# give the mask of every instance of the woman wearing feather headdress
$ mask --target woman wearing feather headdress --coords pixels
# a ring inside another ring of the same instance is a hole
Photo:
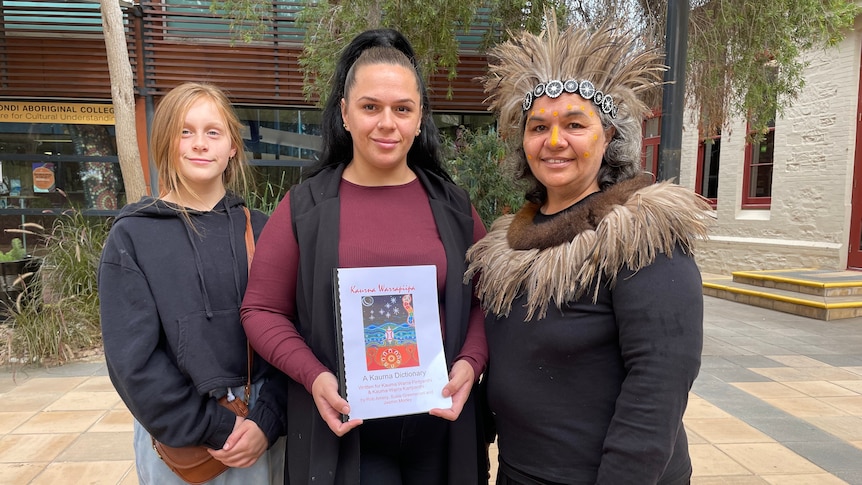
[[[488,316],[486,326],[490,360],[486,376],[488,398],[497,431],[499,455],[498,484],[688,484],[692,471],[682,419],[689,392],[701,364],[703,303],[700,274],[691,253],[696,239],[706,237],[707,204],[689,190],[667,182],[654,184],[652,175],[640,171],[641,122],[648,109],[638,96],[661,85],[662,56],[617,25],[606,24],[592,32],[572,27],[559,32],[552,18],[541,35],[523,33],[490,51],[491,64],[483,81],[491,108],[499,116],[500,133],[510,145],[509,161],[530,185],[526,206],[516,214],[497,219],[487,236],[469,250],[467,280],[479,274],[478,292]]]

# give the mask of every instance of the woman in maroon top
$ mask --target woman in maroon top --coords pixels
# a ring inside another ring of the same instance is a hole
[[[346,49],[340,60],[330,102],[324,113],[324,149],[311,177],[292,189],[273,214],[259,241],[242,311],[244,328],[258,353],[293,378],[289,391],[286,483],[454,484],[487,482],[487,458],[472,391],[488,360],[482,315],[471,286],[462,284],[466,249],[486,232],[465,191],[456,187],[440,163],[438,133],[431,118],[425,87],[406,39],[394,30],[361,33]],[[439,393],[452,397],[452,407],[417,415],[343,422],[340,415],[349,413],[349,403],[339,396],[336,360],[332,268],[340,267],[397,266],[431,264],[437,267],[441,322],[450,381]]]

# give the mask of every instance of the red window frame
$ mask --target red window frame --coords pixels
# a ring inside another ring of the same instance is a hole
[[[658,175],[658,167],[661,136],[661,114],[660,110],[654,110],[651,115],[648,115],[642,124],[642,131],[643,135],[641,161],[641,165],[643,169],[655,175]],[[647,137],[647,124],[655,123],[655,133],[651,136]],[[648,154],[652,156],[648,161]]]
[[[742,209],[769,209],[771,205],[771,197],[773,177],[774,155],[774,140],[775,124],[773,120],[768,123],[767,133],[759,133],[751,130],[750,125],[747,131],[749,140],[745,148],[742,191]],[[756,137],[761,141],[755,142],[750,141]]]
[[[705,197],[712,207],[716,209],[717,203],[717,188],[718,184],[717,179],[715,185],[715,197],[710,197],[704,194],[704,169],[706,165],[706,158],[707,150],[710,150],[710,168],[715,167],[714,176],[718,178],[721,135],[720,133],[714,136],[706,137],[701,138],[698,147],[696,171],[696,183],[695,189],[697,193]],[[706,176],[713,176],[711,173]]]

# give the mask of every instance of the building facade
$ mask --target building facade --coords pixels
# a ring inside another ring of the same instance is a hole
[[[809,65],[804,93],[776,119],[761,141],[752,144],[745,120],[730,120],[718,137],[701,138],[695,116],[686,115],[679,181],[710,199],[716,209],[711,239],[698,247],[698,260],[703,271],[726,274],[736,270],[784,269],[809,267],[837,269],[862,268],[862,175],[860,70],[862,66],[862,22],[836,47],[805,54]],[[110,79],[98,2],[0,1],[0,226],[11,229],[73,206],[93,215],[112,215],[126,202],[117,158]],[[215,82],[229,93],[246,127],[246,148],[261,185],[285,189],[302,178],[302,169],[311,163],[319,141],[320,110],[302,94],[303,72],[299,65],[303,36],[294,19],[304,1],[273,1],[273,27],[262,39],[249,43],[232,41],[227,21],[209,12],[210,0],[143,1],[123,6],[127,38],[134,78],[139,145],[151,192],[157,192],[158,182],[147,157],[147,126],[157,102],[174,86],[189,79]],[[463,37],[458,76],[450,82],[445,71],[430,78],[431,102],[441,132],[452,134],[461,126],[476,128],[492,124],[477,77],[484,73],[487,63],[476,42],[482,32]],[[644,168],[656,172],[660,138],[658,116],[644,122]],[[0,231],[0,246],[7,245],[12,236]]]
[[[720,136],[704,139],[699,136],[695,117],[687,116],[690,121],[684,131],[680,181],[710,199],[716,208],[716,218],[710,239],[698,249],[698,261],[704,271],[725,274],[739,270],[762,270],[804,268],[836,269],[862,268],[862,244],[860,240],[862,213],[862,166],[858,146],[862,124],[862,108],[860,104],[860,59],[862,55],[862,25],[858,20],[856,26],[837,47],[807,53],[804,60],[808,62],[802,94],[775,119],[762,141],[752,143],[745,120],[738,119],[727,122]]]
[[[0,224],[4,229],[19,227],[23,222],[42,221],[45,215],[73,207],[93,215],[113,215],[126,203],[116,149],[111,88],[99,1],[0,1]],[[122,2],[127,43],[134,78],[138,140],[150,193],[158,193],[158,181],[147,155],[147,128],[158,100],[176,85],[186,81],[201,80],[216,83],[229,94],[245,127],[245,145],[259,189],[284,190],[302,178],[302,169],[311,164],[319,143],[320,113],[315,100],[303,95],[303,71],[298,62],[304,36],[294,20],[304,1],[272,1],[272,27],[261,39],[248,43],[233,39],[228,21],[210,12],[211,0],[168,0],[160,1]],[[429,80],[432,107],[440,130],[453,135],[459,126],[477,128],[494,124],[483,103],[482,89],[472,80],[483,73],[487,62],[469,42],[477,36],[466,36],[456,79],[449,81],[446,73],[438,73]],[[12,236],[0,231],[0,245],[8,245]],[[448,98],[450,87],[457,95]]]

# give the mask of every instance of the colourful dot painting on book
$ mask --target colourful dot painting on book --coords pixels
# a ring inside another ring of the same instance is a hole
[[[419,359],[415,326],[412,294],[367,296],[362,298],[364,335],[366,351],[366,363],[368,371],[393,369],[419,366]]]

